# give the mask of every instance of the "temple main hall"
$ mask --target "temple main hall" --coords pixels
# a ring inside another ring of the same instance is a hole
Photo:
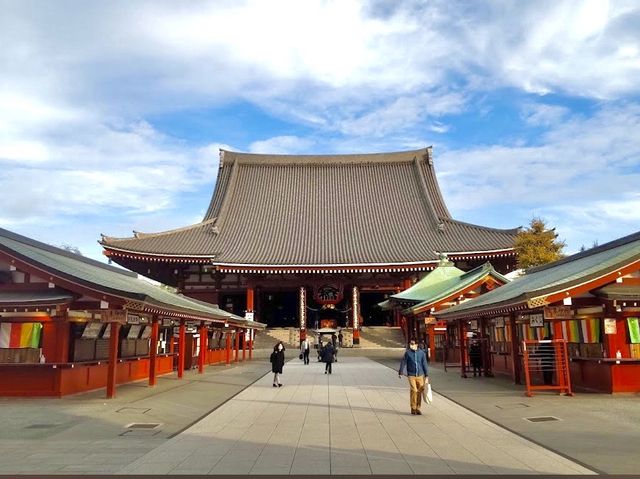
[[[489,261],[498,272],[507,273],[515,268],[514,238],[519,229],[498,229],[461,222],[452,218],[445,203],[435,174],[432,147],[417,150],[387,153],[338,155],[287,155],[249,154],[222,150],[216,183],[208,209],[201,222],[174,230],[152,233],[134,232],[133,237],[121,238],[103,236],[101,241],[105,255],[122,266],[163,283],[175,286],[185,295],[217,305],[229,312],[265,323],[270,327],[292,327],[304,338],[308,329],[327,327],[353,329],[353,343],[358,344],[358,331],[361,326],[399,326],[400,318],[397,312],[383,310],[376,306],[390,295],[406,289],[438,265],[442,254],[465,272]]]

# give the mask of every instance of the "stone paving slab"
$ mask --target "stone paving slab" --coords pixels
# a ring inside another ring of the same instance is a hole
[[[515,385],[509,377],[500,375],[492,378],[476,377],[461,378],[459,368],[444,372],[441,364],[435,364],[430,370],[433,386],[436,391],[468,409],[471,415],[478,414],[497,424],[599,472],[606,474],[637,474],[640,469],[640,459],[637,446],[640,442],[640,394],[614,394],[577,393],[571,397],[545,392],[527,398],[524,393],[524,387]],[[398,368],[399,358],[396,353],[380,350],[366,353],[368,357],[388,366],[392,371]],[[559,421],[531,423],[525,417],[550,416],[559,417]],[[491,444],[502,447],[511,447],[511,441],[505,438],[490,439]]]
[[[194,370],[185,372],[184,379],[178,380],[175,374],[160,376],[156,387],[148,388],[145,381],[118,385],[116,399],[104,400],[105,389],[63,398],[0,398],[0,474],[111,474],[153,450],[265,374],[270,369],[266,359],[258,354],[258,360],[207,367],[203,375]],[[179,466],[184,473],[192,473],[180,464],[191,455],[189,447],[175,451],[170,451],[160,458],[158,471],[166,473]],[[136,422],[162,423],[156,431],[127,431],[125,425]],[[202,441],[192,443],[197,447]]]
[[[326,474],[594,474],[590,470],[504,429],[437,394],[432,405],[423,407],[423,416],[413,416],[408,413],[408,387],[406,379],[400,379],[385,366],[367,358],[342,356],[332,375],[325,375],[323,365],[313,362],[307,366],[295,360],[285,364],[282,388],[273,388],[268,374],[189,428],[123,468],[117,473],[136,474]]]

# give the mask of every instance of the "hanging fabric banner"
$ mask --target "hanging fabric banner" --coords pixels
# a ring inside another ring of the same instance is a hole
[[[627,321],[629,332],[630,341],[632,344],[636,344],[640,343],[640,330],[639,319],[636,317],[627,318]]]
[[[583,343],[600,343],[600,319],[585,319],[580,321],[581,335]]]
[[[563,321],[562,326],[563,332],[567,342],[574,343],[580,343],[580,329],[577,320],[572,320],[570,321]]]
[[[38,348],[39,346],[42,327],[41,323],[0,323],[0,348]]]

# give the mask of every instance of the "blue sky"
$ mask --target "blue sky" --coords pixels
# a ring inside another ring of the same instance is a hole
[[[263,153],[310,154],[396,151],[433,145],[437,176],[452,215],[457,219],[489,226],[508,228],[528,224],[534,215],[543,217],[567,242],[567,253],[640,230],[640,6],[634,1],[451,2],[447,1],[191,1],[0,1],[0,221],[0,226],[50,243],[75,245],[86,255],[103,260],[98,242],[100,235],[129,236],[132,230],[154,232],[199,222],[207,208],[217,172],[219,148]]]

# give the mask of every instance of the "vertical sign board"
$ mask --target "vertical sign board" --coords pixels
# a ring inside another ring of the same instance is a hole
[[[607,335],[612,335],[617,334],[616,320],[613,318],[604,318],[604,333]]]
[[[543,314],[537,313],[539,314],[531,314],[529,317],[529,324],[531,328],[537,328],[544,327],[544,319]]]

